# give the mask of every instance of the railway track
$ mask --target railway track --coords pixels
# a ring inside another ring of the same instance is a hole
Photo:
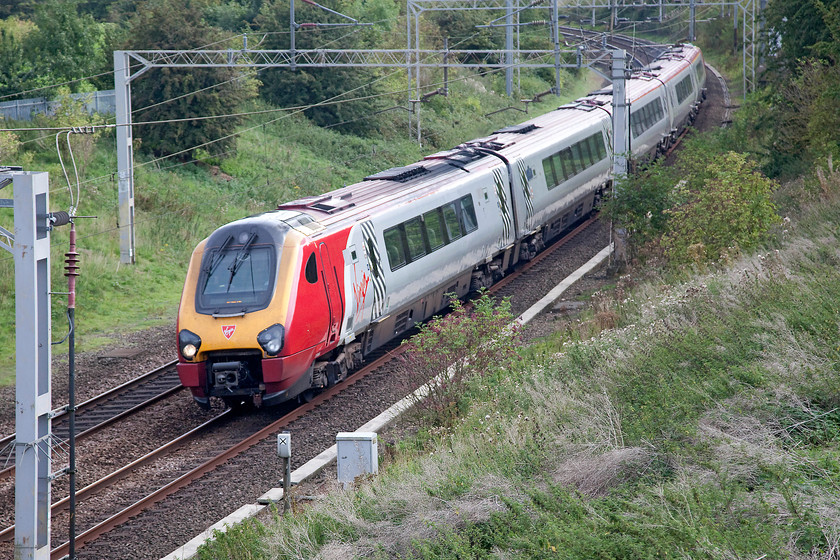
[[[79,558],[128,558],[135,554],[102,554],[102,548],[118,550],[106,536],[127,525],[136,525],[138,520],[154,518],[160,505],[168,499],[184,504],[195,503],[187,495],[204,496],[217,487],[206,479],[215,474],[215,478],[234,478],[221,473],[227,470],[239,471],[237,464],[255,464],[254,455],[259,447],[273,449],[274,434],[285,429],[298,434],[308,431],[294,427],[301,422],[313,424],[312,418],[333,416],[335,410],[345,408],[339,401],[358,400],[346,394],[374,377],[389,377],[388,364],[402,352],[402,347],[398,346],[344,381],[320,394],[311,401],[254,430],[235,442],[224,438],[210,444],[205,443],[209,433],[228,430],[235,416],[228,411],[80,490],[77,496],[79,511],[93,498],[100,503],[111,503],[106,514],[99,513],[95,516],[77,514],[77,522],[82,529],[77,535],[76,548]],[[521,296],[515,307],[528,307],[545,292],[542,286],[533,290],[522,287],[535,285],[533,276],[545,276],[541,268],[558,268],[553,260],[561,249],[574,242],[598,221],[591,217],[533,259],[492,287],[489,292],[502,295],[513,292]],[[126,487],[137,486],[138,471],[172,471],[172,476],[159,477],[154,485],[144,485],[143,496],[126,505],[122,496],[111,497],[111,489],[125,482]],[[53,522],[60,529],[64,523],[59,516],[66,516],[67,498],[53,504]],[[206,449],[189,460],[173,459],[181,450],[188,449],[192,444]],[[51,559],[63,558],[68,553],[69,541],[54,544]],[[591,256],[593,250],[587,249],[566,268],[573,269]],[[414,387],[404,387],[391,400],[382,404],[382,411],[406,394]],[[333,439],[336,431],[353,430],[355,426],[345,424],[328,430],[328,438]],[[126,529],[129,533],[154,534],[155,530]],[[12,537],[13,527],[0,532],[0,539]],[[381,382],[374,380],[368,386],[378,393]],[[313,451],[300,458],[301,464],[318,453]],[[178,463],[178,468],[166,469],[168,463]],[[602,240],[593,244],[592,249],[604,246]],[[253,500],[268,487],[260,486]],[[315,448],[319,450],[330,445],[320,442]],[[377,412],[367,411],[368,416]]]
[[[197,481],[205,475],[231,459],[239,455],[285,428],[294,421],[313,411],[335,397],[347,388],[362,380],[386,364],[396,356],[402,353],[401,347],[397,347],[352,375],[342,382],[319,394],[309,402],[301,405],[274,422],[233,445],[221,451],[213,457],[178,477],[132,504],[78,535],[76,542],[77,549],[117,527],[185,487]],[[67,555],[70,542],[66,542],[51,551],[51,558],[60,559]],[[168,450],[161,448],[143,459],[147,463],[163,454]],[[214,423],[229,413],[230,409],[212,421]],[[131,465],[125,468],[137,468]]]
[[[182,390],[175,368],[176,361],[172,361],[77,405],[76,410],[76,439],[83,439],[110,425]],[[15,434],[0,439],[0,449],[10,449],[0,466],[0,481],[13,476],[15,457],[13,443],[15,439]],[[59,441],[69,440],[68,406],[54,410],[52,432]]]
[[[76,494],[76,499],[81,502],[87,499],[106,488],[113,485],[133,471],[158,459],[190,441],[210,429],[218,425],[232,413],[228,409],[210,420],[191,430],[164,445],[117,470],[105,477],[79,490]],[[54,516],[69,509],[69,496],[51,504],[51,513]],[[0,531],[0,541],[7,541],[13,537],[14,525]]]
[[[238,441],[230,443],[224,438],[213,444],[204,444],[209,433],[223,431],[229,427],[234,415],[228,411],[80,490],[77,495],[77,524],[84,529],[77,535],[76,548],[80,553],[86,551],[106,534],[149,511],[162,501],[184,491],[201,493],[207,490],[189,490],[196,482],[238,458],[242,457],[258,446],[271,447],[272,435],[312,416],[317,416],[323,407],[342,408],[334,403],[355,386],[362,385],[372,376],[387,376],[388,363],[401,353],[401,347],[397,346],[344,381],[320,394],[315,399],[260,427]],[[167,462],[179,463],[178,473],[153,487],[143,488],[144,496],[125,506],[122,497],[109,498],[112,489],[123,484],[129,487],[136,484],[137,472],[143,470],[164,470]],[[545,251],[492,288],[490,292],[497,292],[511,285],[593,224],[595,220],[590,218]],[[99,502],[114,502],[107,515],[88,516],[81,513],[87,502],[94,497]],[[54,534],[60,535],[69,500],[65,498],[53,504]],[[192,459],[188,468],[186,462],[172,457],[193,445],[207,447],[200,455],[200,459]],[[51,558],[62,558],[68,553],[69,542],[55,545]],[[12,538],[13,526],[0,532],[0,540]],[[394,402],[410,391],[406,386],[402,393],[393,397]],[[101,558],[100,552],[93,552],[90,558]],[[378,387],[381,383],[374,381],[369,386]],[[320,413],[330,416],[332,412]]]
[[[618,48],[623,49],[629,53],[637,66],[642,67],[647,65],[661,55],[667,46],[647,40],[632,38],[619,35],[610,35],[606,33],[586,30],[569,26],[559,26],[560,32],[566,36],[573,38],[581,44],[584,51],[594,54],[603,54],[605,50],[609,50]],[[607,60],[605,66],[608,71],[610,64]]]

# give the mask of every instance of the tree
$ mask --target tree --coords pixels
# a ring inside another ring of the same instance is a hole
[[[368,118],[384,105],[374,97],[383,90],[375,81],[379,75],[378,71],[362,68],[307,68],[294,70],[269,69],[261,73],[262,96],[270,102],[283,107],[313,106],[303,113],[318,126],[335,126],[341,131],[362,134],[372,131],[376,122]],[[351,34],[343,27],[338,40],[330,40],[336,33],[318,30],[301,31],[296,36],[296,49],[308,49],[322,47],[327,43],[334,49],[368,48],[374,39],[369,31],[359,26]],[[262,47],[269,49],[288,49],[289,7],[285,0],[265,4],[256,22],[257,29],[268,33]],[[361,7],[348,3],[335,7],[362,21],[377,21],[391,16],[396,19],[395,3],[389,0],[368,3]],[[302,2],[295,19],[299,22],[338,22],[340,18]],[[320,104],[325,101],[355,99],[337,103]]]
[[[111,61],[106,47],[108,35],[105,24],[98,23],[88,14],[78,15],[78,1],[48,0],[38,4],[33,20],[36,26],[34,31],[26,35],[24,42],[24,58],[32,61],[35,74],[43,81],[50,85],[67,82],[75,82],[69,85],[75,91],[79,91],[84,87],[80,81],[111,70]]]
[[[449,39],[449,47],[454,49],[471,50],[492,50],[504,48],[504,32],[496,28],[476,27],[485,24],[490,20],[501,16],[504,12],[492,12],[483,10],[475,12],[469,11],[456,11],[449,10],[438,12],[433,12],[433,17],[440,29],[441,39],[441,45],[444,37]],[[472,62],[482,62],[477,59],[473,59]]]
[[[195,120],[182,120],[188,118],[233,114],[238,112],[242,104],[256,95],[255,84],[243,70],[231,68],[202,69],[161,68],[153,70],[132,83],[133,108],[136,122],[177,121],[137,127],[135,135],[142,139],[142,146],[159,156],[183,152],[179,158],[187,160],[197,146],[214,155],[226,153],[234,148],[236,139],[230,136],[241,122],[241,117]],[[217,49],[225,34],[205,23],[203,16],[204,3],[198,0],[187,0],[182,3],[173,3],[166,0],[147,0],[140,4],[130,23],[130,40],[125,49],[132,50],[195,49],[211,44]]]
[[[769,2],[764,14],[769,37],[768,43],[772,48],[767,62],[771,73],[782,72],[795,74],[801,60],[815,58],[825,59],[830,58],[837,61],[840,26],[838,19],[840,7],[840,0],[817,0],[806,2]]]
[[[209,5],[205,11],[205,17],[209,23],[224,30],[234,32],[241,32],[244,30],[250,30],[250,26],[260,11],[262,0],[222,0],[216,5]]]
[[[10,132],[0,132],[0,166],[13,165],[19,165],[15,158],[17,157],[20,150],[20,145],[18,136]],[[0,123],[2,123],[2,119],[0,119]]]
[[[0,19],[12,16],[27,16],[31,15],[36,5],[36,0],[4,0],[0,5]]]
[[[657,239],[663,234],[667,220],[665,212],[671,205],[671,193],[674,185],[679,181],[678,174],[675,168],[665,166],[661,160],[638,173],[625,176],[613,189],[603,207],[603,212],[628,232],[632,245],[638,248],[653,240]]]
[[[17,93],[26,88],[22,85],[34,77],[32,64],[24,55],[24,48],[14,35],[5,29],[0,29],[0,98]]]
[[[764,80],[769,86],[751,97],[747,111],[741,110],[736,118],[743,125],[747,120],[752,130],[745,130],[755,153],[759,155],[764,172],[771,177],[790,177],[809,172],[814,166],[814,162],[830,156],[840,156],[840,123],[836,110],[840,93],[840,0],[812,0],[807,2],[770,2],[763,14],[766,22],[768,53]]]
[[[604,205],[604,212],[620,227],[627,228],[634,251],[640,251],[643,247],[660,248],[672,263],[679,264],[718,259],[733,247],[743,250],[752,249],[778,220],[771,198],[777,184],[756,170],[756,165],[744,155],[724,148],[726,140],[705,135],[690,140],[671,167],[659,162],[640,172],[629,176],[615,187],[613,194]]]

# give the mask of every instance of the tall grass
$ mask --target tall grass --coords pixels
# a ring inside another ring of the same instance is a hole
[[[204,549],[202,558],[221,558],[223,552],[241,547],[244,558],[258,550],[264,558],[465,558],[498,556],[512,558],[837,558],[840,548],[840,463],[837,452],[840,441],[840,259],[836,226],[840,205],[827,199],[790,225],[792,231],[773,248],[677,283],[623,279],[619,288],[598,296],[601,309],[612,308],[618,327],[583,337],[576,327],[523,354],[519,365],[500,375],[474,375],[462,419],[447,428],[425,428],[373,479],[348,492],[337,488],[325,500],[294,515],[266,520],[266,536],[249,543],[232,534]],[[840,193],[840,180],[830,187]]]

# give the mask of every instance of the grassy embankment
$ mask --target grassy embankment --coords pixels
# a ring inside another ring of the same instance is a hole
[[[713,271],[701,271],[689,278],[625,278],[611,291],[593,295],[594,311],[556,335],[522,351],[521,364],[506,371],[484,371],[464,387],[469,412],[450,429],[425,429],[401,446],[376,477],[352,491],[337,491],[296,515],[243,524],[201,551],[200,558],[475,558],[836,558],[840,550],[840,265],[837,224],[840,219],[840,173],[817,185],[790,184],[778,200],[793,220],[768,248]],[[618,322],[618,329],[600,331],[599,325]],[[818,193],[808,201],[802,193]]]
[[[157,161],[139,151],[136,157],[135,185],[137,265],[119,265],[119,231],[117,224],[116,156],[112,131],[94,140],[74,135],[71,140],[83,180],[78,215],[97,216],[95,220],[79,219],[77,224],[81,271],[78,287],[76,340],[81,352],[110,342],[112,332],[134,332],[149,326],[173,323],[189,257],[196,244],[220,225],[241,217],[275,208],[278,203],[328,191],[388,167],[408,164],[431,152],[450,147],[555,108],[559,104],[597,87],[593,75],[571,80],[561,100],[548,95],[541,103],[530,103],[530,116],[510,110],[487,117],[483,116],[512,104],[508,98],[493,92],[504,91],[504,76],[492,75],[480,78],[453,73],[449,98],[436,97],[422,107],[424,147],[408,139],[405,111],[393,111],[377,117],[381,134],[370,138],[359,138],[312,126],[301,116],[279,112],[248,121],[238,139],[236,154],[224,160],[184,164],[168,159]],[[69,202],[67,185],[56,154],[54,135],[36,139],[35,133],[19,133],[26,149],[21,158],[27,162],[27,169],[50,172],[51,210],[67,209]],[[9,287],[0,293],[0,384],[14,383],[14,269],[12,255],[0,256],[0,284]],[[54,230],[52,249],[52,290],[67,291],[63,271],[68,227]],[[54,339],[60,339],[66,330],[65,299],[53,298]],[[548,84],[523,75],[523,97],[548,89]],[[405,85],[395,73],[391,90],[398,91]],[[138,126],[134,136],[142,145],[143,129]],[[72,165],[65,151],[64,158],[74,183]],[[66,351],[59,345],[52,350],[57,355]],[[4,189],[3,197],[11,197],[10,189]],[[56,126],[51,121],[34,124]],[[11,211],[6,224],[11,229]],[[24,128],[34,123],[17,123]]]

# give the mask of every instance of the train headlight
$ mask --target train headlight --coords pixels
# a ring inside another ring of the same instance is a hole
[[[181,354],[185,359],[190,360],[195,357],[201,345],[201,340],[199,336],[188,330],[185,329],[180,331],[178,335],[179,349]]]
[[[257,341],[266,353],[270,356],[276,356],[283,347],[284,341],[285,330],[282,324],[275,324],[259,333],[257,337]]]

